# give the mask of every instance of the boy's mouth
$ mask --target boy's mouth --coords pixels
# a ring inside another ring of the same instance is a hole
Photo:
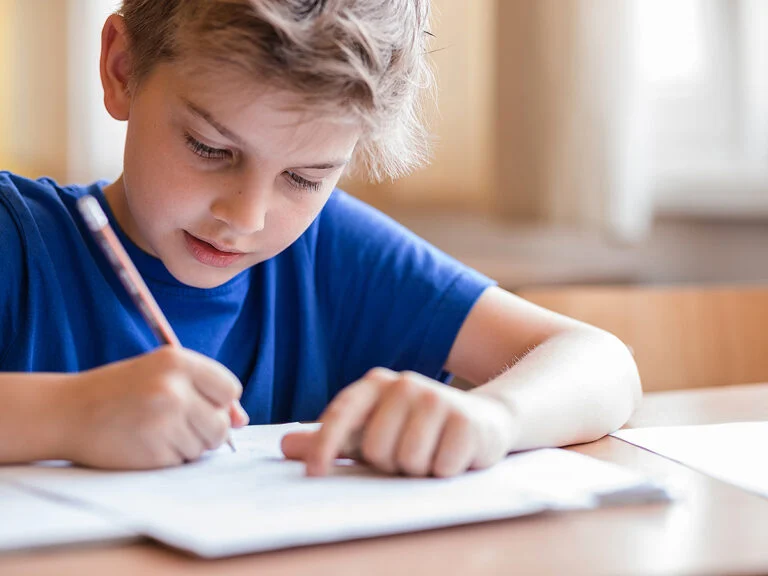
[[[243,258],[246,254],[242,252],[224,250],[205,240],[200,239],[186,231],[184,231],[185,242],[188,250],[193,257],[204,265],[220,268],[225,268],[234,264]]]

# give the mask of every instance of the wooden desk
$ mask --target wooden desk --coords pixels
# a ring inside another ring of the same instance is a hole
[[[59,576],[91,574],[124,575],[240,575],[333,574],[337,576],[408,574],[644,574],[741,574],[768,573],[768,499],[759,498],[616,439],[605,438],[597,442],[572,448],[578,452],[671,479],[685,488],[684,498],[674,503],[548,515],[412,534],[305,548],[217,561],[200,561],[150,543],[116,546],[78,548],[0,555],[0,574],[7,576],[45,573]],[[629,426],[667,425],[768,419],[768,384],[759,385],[649,394]]]

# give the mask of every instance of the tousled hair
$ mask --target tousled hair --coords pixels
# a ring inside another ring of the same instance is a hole
[[[363,134],[356,148],[354,162],[374,180],[399,177],[422,165],[427,160],[429,139],[423,123],[421,102],[433,84],[428,59],[430,0],[123,0],[119,13],[123,16],[129,41],[132,65],[132,82],[139,84],[160,62],[177,62],[214,71],[231,71],[269,87],[290,92],[310,111],[321,110],[349,117],[362,124]]]

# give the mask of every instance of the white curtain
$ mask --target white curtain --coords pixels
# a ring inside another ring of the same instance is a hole
[[[662,211],[723,217],[731,214],[768,216],[768,67],[768,46],[765,35],[768,31],[768,3],[750,0],[677,0],[686,10],[693,22],[685,38],[691,58],[680,68],[681,73],[660,78],[651,74],[646,79],[652,89],[654,114],[661,121],[654,131],[656,206]],[[652,0],[647,11],[656,11]],[[651,64],[659,58],[650,58]]]
[[[542,6],[543,63],[550,76],[544,85],[551,93],[549,149],[546,163],[548,204],[545,208],[549,221],[557,225],[578,225],[605,229],[619,237],[630,240],[643,235],[647,229],[652,209],[649,194],[647,97],[640,75],[632,2],[612,0],[576,0],[567,14],[558,0],[547,0]]]
[[[742,0],[740,7],[741,25],[743,29],[741,49],[745,60],[745,70],[743,96],[745,113],[743,123],[746,133],[745,141],[748,158],[759,169],[765,170],[768,166],[768,3],[763,0]]]
[[[67,155],[67,181],[87,183],[97,179],[115,179],[122,171],[122,162],[126,125],[111,118],[105,108],[99,70],[102,27],[106,18],[118,8],[120,0],[68,0],[68,91],[68,147],[77,153]]]
[[[574,0],[567,11],[559,0],[541,0],[540,37],[546,40],[542,63],[548,75],[547,90],[553,134],[549,136],[547,196],[548,221],[604,229],[620,240],[638,241],[649,231],[655,211],[713,215],[768,214],[768,2],[761,0]]]

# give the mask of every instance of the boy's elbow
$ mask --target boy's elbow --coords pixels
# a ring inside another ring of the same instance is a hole
[[[590,355],[597,372],[593,373],[594,382],[599,382],[598,387],[591,387],[594,405],[600,415],[593,422],[594,427],[592,431],[596,439],[615,431],[627,423],[641,402],[642,396],[642,388],[639,374],[632,350],[625,343],[612,333],[593,326],[581,325],[578,329],[582,337],[589,341]]]
[[[615,405],[611,424],[611,432],[617,430],[629,420],[641,402],[643,394],[641,380],[633,352],[629,346],[616,336],[604,330],[599,330],[607,348],[607,357],[612,358],[611,367],[608,376],[610,389],[615,392]]]

